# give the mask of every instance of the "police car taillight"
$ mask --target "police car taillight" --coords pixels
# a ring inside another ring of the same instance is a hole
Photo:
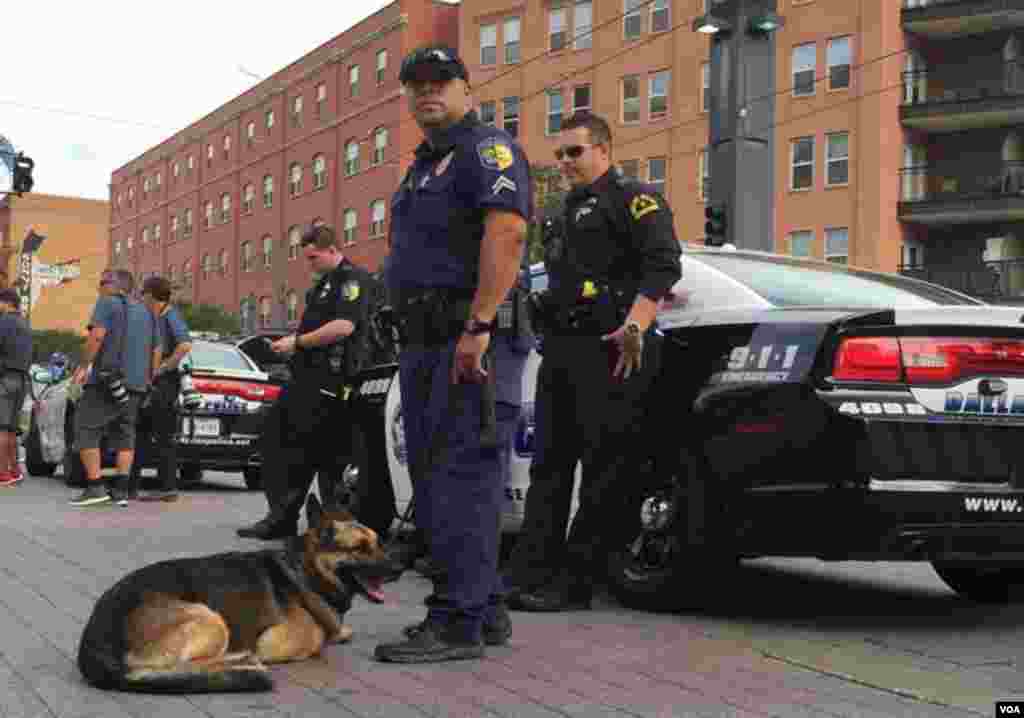
[[[276,400],[282,388],[276,386],[236,380],[212,378],[204,378],[194,377],[194,389],[204,394],[232,395],[250,401],[272,402]]]
[[[902,367],[898,339],[885,337],[857,337],[842,339],[836,355],[833,378],[838,381],[898,382],[902,381]]]
[[[905,382],[911,385],[947,385],[955,381],[978,376],[1024,376],[1024,341],[1007,339],[981,339],[946,337],[858,337],[843,339],[837,352],[833,379],[840,381]]]

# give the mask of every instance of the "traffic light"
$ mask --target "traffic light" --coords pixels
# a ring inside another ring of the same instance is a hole
[[[12,183],[12,193],[21,194],[30,192],[34,184],[32,173],[34,166],[34,161],[20,152],[15,158],[14,163]]]
[[[716,204],[705,207],[705,215],[706,219],[705,228],[705,244],[711,246],[720,246],[726,242],[727,220],[727,207],[723,204]]]

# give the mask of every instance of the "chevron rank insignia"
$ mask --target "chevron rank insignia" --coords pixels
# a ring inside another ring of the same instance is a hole
[[[653,197],[647,194],[640,194],[633,198],[630,204],[630,211],[634,220],[638,220],[644,216],[659,209],[659,204]]]
[[[354,301],[358,299],[360,295],[360,286],[358,282],[354,281],[346,281],[341,288],[342,297],[347,301]]]
[[[513,192],[517,190],[516,184],[508,178],[502,175],[497,178],[492,187],[493,194],[497,195],[503,190],[507,189]]]
[[[510,146],[499,138],[495,137],[489,137],[482,140],[477,146],[478,155],[484,167],[490,169],[496,169],[502,172],[514,163],[514,157]]]

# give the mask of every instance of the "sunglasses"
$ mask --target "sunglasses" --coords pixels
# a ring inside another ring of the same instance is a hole
[[[561,160],[566,156],[574,160],[579,158],[583,153],[585,149],[585,145],[572,145],[556,149],[554,153],[557,160]]]

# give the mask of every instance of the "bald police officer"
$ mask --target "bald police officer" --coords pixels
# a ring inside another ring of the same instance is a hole
[[[523,526],[507,572],[518,589],[509,599],[512,609],[551,611],[590,608],[594,583],[603,577],[608,547],[619,537],[614,528],[622,525],[622,479],[627,479],[639,445],[645,401],[659,364],[658,338],[652,328],[659,302],[681,276],[681,249],[674,232],[672,214],[663,197],[653,187],[622,178],[610,164],[611,130],[600,116],[576,114],[563,124],[556,157],[573,190],[567,195],[562,223],[564,233],[550,237],[544,252],[550,285],[541,309],[545,347],[537,382],[535,412],[535,453],[531,466]],[[580,502],[569,536],[565,538],[577,462],[582,462]]]
[[[403,61],[400,77],[411,111],[426,136],[392,201],[391,251],[386,261],[386,280],[403,333],[400,373],[404,427],[413,479],[417,524],[424,528],[432,562],[439,570],[425,620],[402,641],[376,647],[376,659],[393,662],[425,662],[482,657],[484,641],[502,643],[511,631],[499,600],[502,590],[497,570],[500,514],[503,497],[502,452],[518,416],[518,407],[495,400],[501,386],[521,386],[522,362],[491,361],[498,310],[517,280],[531,208],[529,165],[521,149],[505,131],[483,125],[473,111],[466,68],[452,48],[431,45],[414,51]]]

